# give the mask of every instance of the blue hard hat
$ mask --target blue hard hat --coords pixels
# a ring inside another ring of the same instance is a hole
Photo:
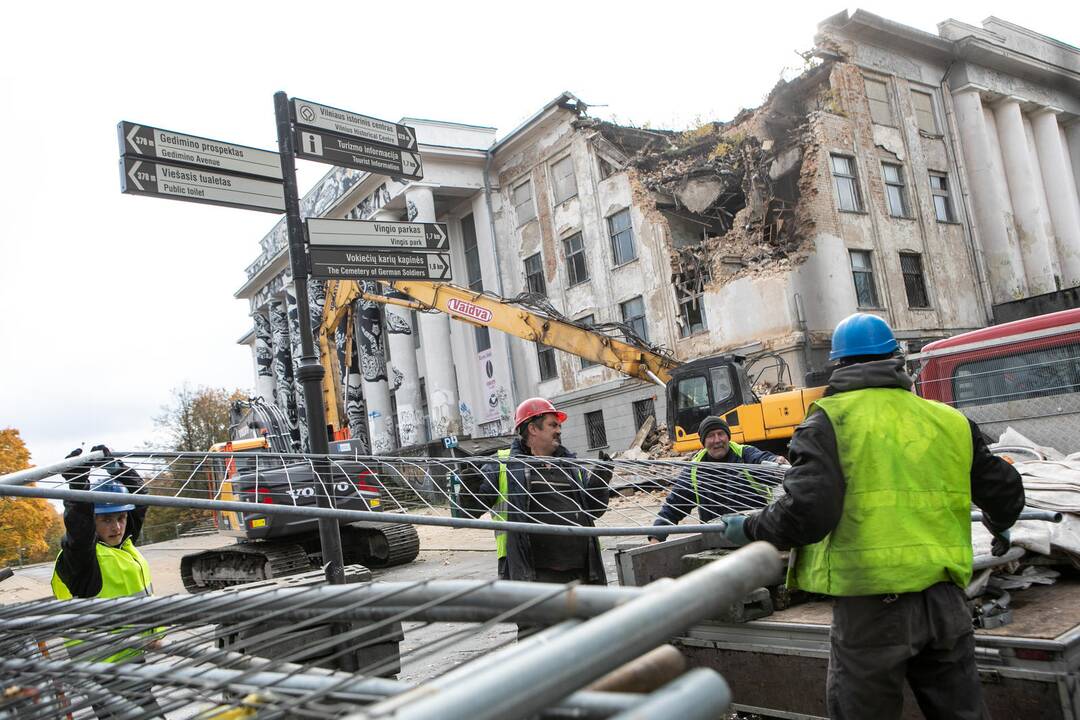
[[[117,513],[130,511],[135,509],[134,505],[130,503],[118,503],[111,504],[101,503],[94,503],[94,515]],[[97,492],[109,492],[124,495],[128,494],[127,488],[119,481],[112,479],[106,479],[94,485],[91,490]],[[117,498],[118,502],[121,498]]]
[[[884,320],[874,315],[866,313],[855,313],[842,320],[833,331],[830,360],[836,360],[848,357],[871,355],[888,355],[897,349],[898,345],[892,330]]]

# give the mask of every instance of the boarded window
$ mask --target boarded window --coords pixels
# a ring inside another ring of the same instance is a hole
[[[934,113],[932,96],[928,93],[917,91],[912,91],[912,100],[918,128],[926,133],[935,134],[939,132]]]
[[[857,298],[857,305],[861,308],[874,308],[879,307],[871,259],[870,251],[854,250],[849,250],[853,277]]]
[[[563,240],[567,269],[569,285],[575,285],[587,281],[589,277],[584,246],[581,233],[577,233]]]
[[[629,209],[625,209],[614,214],[608,218],[608,224],[614,262],[617,267],[636,258],[636,253]]]
[[[834,184],[837,194],[838,208],[843,211],[854,212],[862,211],[860,196],[858,189],[856,169],[854,158],[840,155],[831,155],[831,164],[834,180]]]
[[[555,204],[561,203],[577,195],[577,188],[572,157],[568,156],[551,165],[551,170],[554,195]]]
[[[541,295],[546,295],[546,284],[543,271],[542,262],[542,257],[539,252],[525,259],[524,265],[526,280],[526,290],[530,293]]]
[[[929,301],[921,261],[921,256],[917,253],[899,253],[900,261],[909,308],[929,308]]]
[[[518,226],[522,225],[536,217],[535,206],[533,202],[533,196],[531,182],[527,180],[513,189],[513,201]]]
[[[642,297],[638,296],[620,304],[621,312],[623,321],[629,328],[642,341],[648,342],[648,337],[644,303]]]
[[[940,222],[954,222],[954,217],[949,188],[947,174],[932,172],[929,175],[931,189],[935,210],[936,219]]]
[[[910,217],[902,165],[887,163],[882,163],[883,175],[885,183],[886,197],[889,214],[894,217]]]
[[[589,449],[596,449],[605,447],[608,445],[603,415],[602,410],[597,410],[589,413],[585,413],[585,419]]]
[[[888,87],[886,81],[864,78],[866,91],[871,116],[873,123],[892,126],[894,121],[888,95]]]

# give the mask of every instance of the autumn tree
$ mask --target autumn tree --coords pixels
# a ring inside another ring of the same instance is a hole
[[[177,452],[206,452],[213,444],[229,440],[230,410],[234,401],[247,396],[238,389],[230,393],[224,389],[185,384],[172,390],[172,399],[154,420],[155,424],[167,439],[167,449]],[[171,538],[176,526],[188,527],[213,516],[210,511],[189,508],[152,506],[148,511],[144,525],[144,540]],[[205,464],[179,461],[170,470],[157,476],[155,486],[161,489],[175,490],[179,495],[205,498],[205,474],[208,470]]]
[[[12,564],[20,559],[31,562],[39,562],[51,559],[57,550],[63,530],[62,519],[49,502],[41,498],[22,498],[2,497],[0,501],[0,565]],[[0,429],[0,475],[31,467],[30,454],[16,428]]]

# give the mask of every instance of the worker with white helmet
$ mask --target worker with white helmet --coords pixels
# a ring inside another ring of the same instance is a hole
[[[500,461],[484,466],[483,481],[475,494],[496,519],[517,522],[563,525],[593,526],[595,520],[607,511],[611,466],[602,466],[592,473],[570,463],[514,462],[514,458],[550,458],[571,459],[576,456],[561,444],[561,427],[567,416],[544,398],[530,398],[519,404],[515,414],[516,437],[509,449],[498,453]],[[496,533],[499,577],[503,579],[561,583],[576,581],[587,584],[607,584],[598,539],[593,537],[500,531]]]

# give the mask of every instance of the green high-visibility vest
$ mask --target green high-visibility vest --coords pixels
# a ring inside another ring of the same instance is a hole
[[[129,536],[116,548],[100,542],[95,543],[96,558],[101,572],[102,584],[101,591],[94,597],[102,599],[142,594],[152,595],[152,589],[150,569],[145,559],[136,548]],[[54,563],[54,571],[51,581],[52,592],[57,599],[66,600],[73,597],[69,589],[56,572]],[[141,650],[133,648],[124,648],[105,657],[90,659],[97,662],[116,662],[142,654]],[[149,635],[159,635],[164,632],[164,628],[156,628],[140,634]],[[65,647],[73,647],[81,644],[81,640],[73,639],[65,642]],[[121,628],[114,631],[118,633],[125,631]]]
[[[702,449],[691,458],[690,462],[694,464],[691,470],[691,483],[694,494],[695,504],[700,505],[700,500],[697,479],[698,465],[707,453],[707,449]],[[744,469],[743,474],[752,489],[767,500],[771,499],[772,492],[770,488],[764,485],[754,478],[748,470]],[[743,445],[734,442],[730,442],[729,447],[734,454],[741,459],[743,452]]]
[[[836,528],[820,542],[799,549],[788,574],[788,587],[835,596],[852,596],[916,592],[946,580],[965,588],[972,575],[970,475],[973,451],[969,422],[961,413],[941,403],[925,400],[901,388],[869,388],[821,398],[809,410],[825,412],[834,430],[846,487],[841,518]]]
[[[498,499],[492,510],[493,519],[506,522],[507,518],[508,504],[507,498],[508,494],[507,471],[505,462],[500,462],[499,466],[498,491]],[[495,530],[497,553],[497,558],[507,557],[507,534],[505,530]],[[497,451],[497,456],[500,460],[504,460],[510,456],[510,448]]]

